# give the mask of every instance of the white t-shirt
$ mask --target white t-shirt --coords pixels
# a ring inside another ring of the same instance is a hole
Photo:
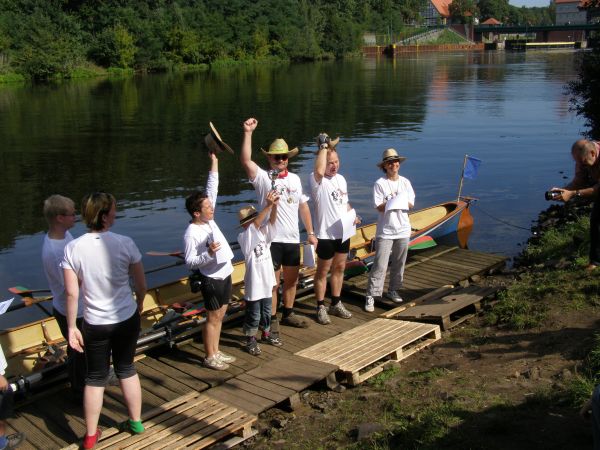
[[[66,231],[64,239],[52,239],[47,234],[45,235],[42,250],[42,262],[45,274],[53,299],[52,303],[54,309],[64,316],[66,316],[66,293],[64,285],[64,278],[61,263],[64,257],[64,249],[67,244],[73,240],[73,238],[69,231]],[[79,305],[77,316],[78,318],[83,316],[83,304],[81,295],[80,294]]]
[[[324,176],[319,184],[315,179],[313,172],[310,177],[310,183],[313,200],[315,204],[315,218],[314,218],[316,237],[319,239],[341,239],[343,235],[343,231],[340,219],[348,211],[348,199],[347,184],[345,178],[338,173],[331,178]]]
[[[387,239],[409,238],[411,233],[411,228],[408,214],[408,210],[399,210],[391,210],[378,213],[376,236]],[[414,205],[415,199],[415,193],[409,180],[401,176],[395,181],[389,179],[385,176],[380,178],[375,182],[373,192],[373,199],[375,208],[390,199],[398,195],[405,196],[406,202]]]
[[[203,274],[208,277],[222,280],[228,277],[233,271],[233,266],[230,259],[224,262],[218,263],[216,254],[211,256],[208,251],[210,243],[217,241],[221,244],[220,252],[233,255],[228,243],[215,221],[212,220],[207,223],[200,224],[190,223],[185,232],[184,237],[184,244],[185,262],[190,269],[197,269]],[[218,191],[218,172],[210,171],[208,177],[206,187],[206,194],[214,209],[216,209],[216,202]]]
[[[276,284],[272,260],[270,252],[270,245],[275,234],[275,226],[271,226],[268,221],[258,229],[252,224],[245,230],[238,235],[238,241],[245,258],[245,265],[246,267],[244,280],[245,286],[245,298],[249,301],[254,301],[266,298],[271,298],[272,294],[272,289]]]
[[[278,178],[275,182],[275,188],[280,196],[280,200],[278,204],[277,218],[275,224],[276,234],[272,242],[289,243],[300,243],[298,213],[299,205],[308,201],[308,197],[303,194],[302,186],[299,176],[288,171],[287,176],[283,178]],[[266,197],[268,193],[272,188],[272,182],[267,172],[259,167],[256,177],[250,181],[255,188],[261,209],[266,208]]]
[[[64,259],[61,265],[63,269],[70,269],[74,271],[80,281],[80,288],[83,295],[84,307],[84,320],[88,323],[94,325],[102,325],[119,323],[131,317],[137,309],[129,282],[130,273],[130,266],[141,261],[142,256],[132,238],[107,231],[99,233],[87,233],[67,244],[65,248]]]
[[[7,361],[2,348],[0,345],[0,375],[4,375],[7,367]]]

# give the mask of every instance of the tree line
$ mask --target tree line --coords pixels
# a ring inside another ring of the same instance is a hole
[[[398,31],[410,24],[417,25],[422,21],[421,13],[429,0],[253,0],[94,0],[0,0],[0,73],[17,73],[27,78],[42,79],[73,76],[79,71],[91,71],[111,68],[144,71],[162,71],[191,66],[222,64],[231,61],[274,59],[299,61],[341,57],[360,50],[363,32],[387,33],[391,30]],[[494,2],[508,4],[508,0],[480,0],[479,5]],[[533,11],[530,20],[546,20]],[[453,0],[459,2],[473,0]]]

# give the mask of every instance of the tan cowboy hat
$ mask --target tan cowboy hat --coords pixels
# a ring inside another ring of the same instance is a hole
[[[217,153],[225,151],[229,152],[230,154],[234,154],[234,152],[229,145],[224,142],[217,131],[212,122],[209,122],[210,130],[209,134],[206,135],[204,139],[206,145],[211,153]]]
[[[296,156],[299,151],[297,147],[296,147],[289,151],[288,145],[284,139],[278,138],[273,141],[269,147],[268,152],[261,148],[261,150],[265,156],[272,155],[286,155],[290,158]]]
[[[238,213],[239,221],[241,226],[255,219],[258,214],[258,213],[255,207],[250,205],[251,206],[246,206],[240,209]]]
[[[339,137],[335,138],[337,139],[331,140],[328,134],[323,132],[322,132],[317,136],[316,141],[317,145],[320,149],[321,142],[327,142],[328,144],[328,148],[335,148],[339,142],[340,138]]]
[[[389,148],[384,151],[382,155],[382,161],[376,164],[379,168],[383,168],[383,165],[388,162],[393,161],[399,161],[399,163],[405,162],[406,158],[407,157],[399,156],[396,150],[392,148]]]

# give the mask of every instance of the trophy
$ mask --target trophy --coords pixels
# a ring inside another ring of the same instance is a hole
[[[268,171],[268,175],[271,180],[271,190],[275,190],[275,182],[277,179],[279,175],[279,171],[277,169],[273,169]]]

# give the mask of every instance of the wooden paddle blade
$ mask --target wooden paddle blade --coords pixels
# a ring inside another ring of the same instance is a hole
[[[10,292],[18,295],[30,297],[35,293],[48,292],[51,290],[47,289],[38,289],[32,290],[22,286],[13,286],[8,289]]]
[[[430,248],[436,246],[437,244],[431,236],[422,236],[415,239],[409,243],[408,250],[420,250]]]
[[[182,251],[165,252],[153,251],[149,251],[145,253],[150,256],[171,256],[175,257],[182,258],[184,257]]]
[[[364,273],[368,271],[368,269],[366,265],[363,261],[359,260],[355,260],[353,261],[348,261],[345,266],[344,275],[346,277],[351,277],[359,275]]]

